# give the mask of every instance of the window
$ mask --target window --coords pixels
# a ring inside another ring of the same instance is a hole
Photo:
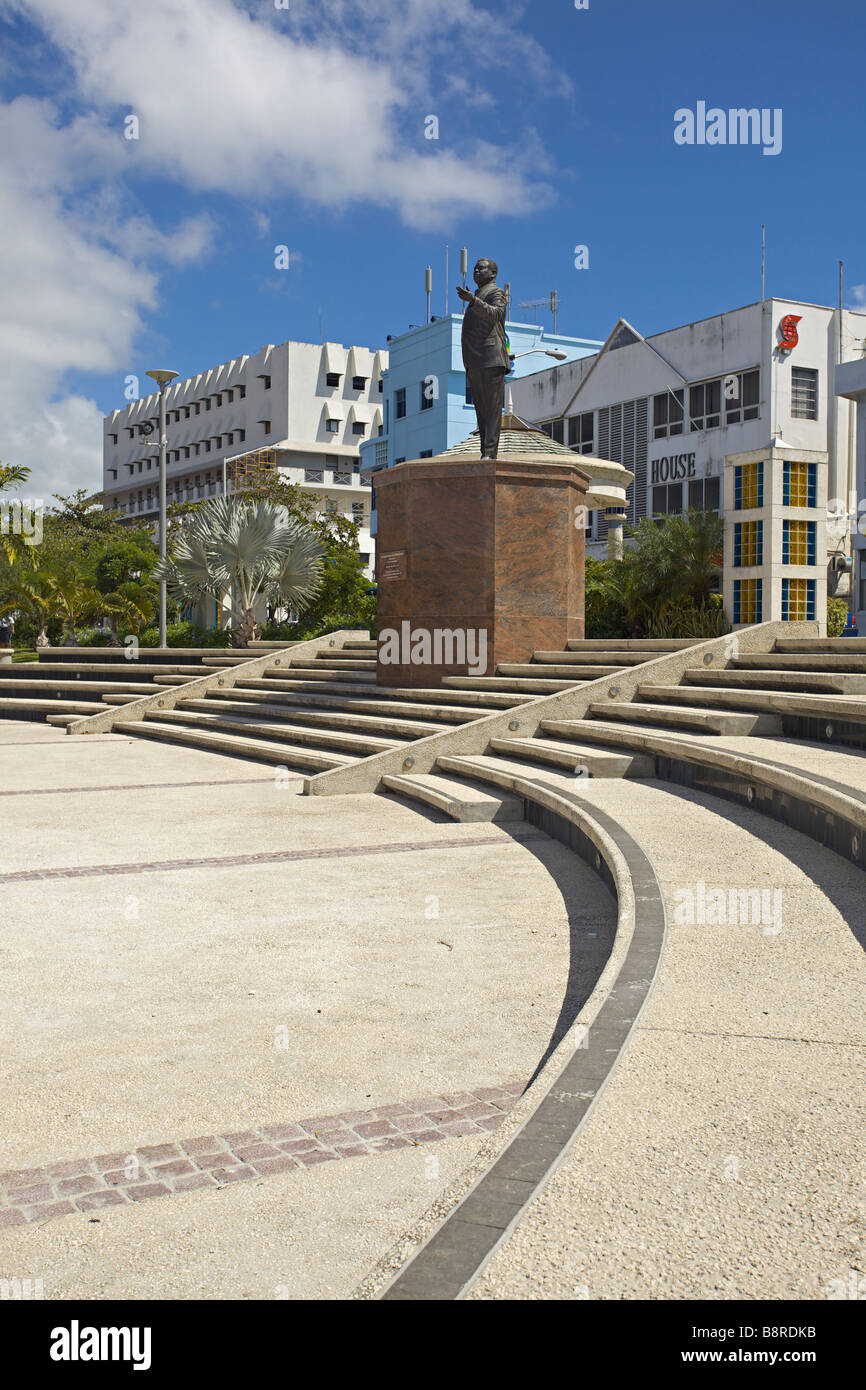
[[[215,402],[217,407],[222,406],[223,400],[222,393],[216,393],[215,398]]]
[[[760,374],[758,368],[747,372],[731,374],[724,379],[725,411],[726,424],[731,424],[756,419],[759,415],[759,382]]]
[[[352,504],[352,519],[362,525],[365,523],[365,503],[362,501],[354,501]]]
[[[568,418],[568,444],[577,452],[581,454],[592,454],[594,445],[594,412],[590,411]]]
[[[335,434],[339,433],[341,421],[338,419],[327,418],[326,423],[326,431]]]
[[[263,432],[266,436],[271,433],[271,420],[263,420],[259,422],[263,425]]]
[[[430,379],[427,378],[420,383],[420,410],[424,411],[433,409],[435,403]]]
[[[271,375],[262,375],[261,378],[264,390],[271,390]]]
[[[720,480],[717,476],[703,479],[690,480],[688,484],[688,505],[689,509],[712,511],[718,512],[720,507]]]
[[[682,482],[656,486],[652,488],[652,505],[653,516],[675,515],[682,513]]]
[[[204,442],[204,448],[206,453],[211,451],[211,442],[212,441],[208,440]]]
[[[116,468],[108,471],[112,472],[111,473],[112,478],[115,482],[117,479],[117,475],[118,471]]]
[[[401,388],[395,392],[395,419],[402,419],[406,417],[406,388]]]
[[[816,604],[815,599],[817,581],[804,579],[782,579],[782,621],[793,621],[814,620]]]
[[[237,432],[239,442],[244,442],[246,435],[245,429],[239,429]]]
[[[201,407],[199,402],[194,402],[194,409],[195,415],[199,415]]]
[[[113,432],[110,437],[114,446],[117,446],[118,442],[118,434]]]
[[[186,460],[190,457],[190,446],[185,446],[183,450],[183,455]]]
[[[763,521],[749,521],[735,524],[734,529],[734,556],[733,563],[735,567],[757,566],[763,564]]]
[[[330,388],[334,388],[339,386],[341,378],[341,375],[337,373],[332,373],[330,372],[326,374],[326,386]]]
[[[191,414],[191,410],[189,406],[184,407],[184,418],[189,419]]]
[[[352,428],[353,436],[364,436],[367,428],[363,422],[354,422]]]
[[[205,398],[203,403],[206,411],[210,411],[212,407],[212,403],[210,397]]]
[[[419,453],[419,458],[433,458],[433,452],[432,448],[427,450],[424,450]]]
[[[404,463],[406,461],[406,457],[400,457],[395,459],[395,465]]]
[[[817,464],[811,463],[785,461],[783,465],[783,506],[814,508],[817,504]]]
[[[365,390],[367,378],[360,376],[354,376],[352,380],[352,389],[356,391],[361,391]]]
[[[782,540],[782,563],[794,565],[816,565],[816,523],[811,521],[784,519],[783,523]]]
[[[689,387],[690,413],[690,430],[694,432],[719,427],[720,421],[721,381],[717,379]]]
[[[467,374],[465,392],[465,404],[468,406],[474,406],[474,399],[470,382],[468,375]]]
[[[733,620],[734,624],[750,624],[762,622],[762,580],[758,578],[751,579],[739,579],[734,581],[734,606]]]
[[[654,416],[653,439],[683,434],[684,400],[684,391],[681,387],[678,391],[669,391],[654,397]]]
[[[351,485],[352,481],[352,476],[351,472],[337,472],[335,471],[333,475],[335,485],[336,484],[347,485]]]
[[[325,498],[323,510],[326,516],[332,516],[338,514],[338,505],[336,499],[330,498]]]
[[[763,462],[735,466],[734,493],[734,505],[735,511],[763,507]]]
[[[383,392],[383,380],[380,378],[378,382],[378,390],[381,395]]]
[[[818,420],[818,370],[792,366],[791,373],[791,414],[793,418],[812,420]]]
[[[305,469],[304,477],[304,481],[308,483],[322,483],[324,480],[324,474],[322,469]]]

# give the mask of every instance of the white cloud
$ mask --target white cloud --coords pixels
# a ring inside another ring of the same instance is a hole
[[[855,310],[860,311],[866,309],[866,284],[852,286],[849,292],[849,300],[848,307]]]
[[[546,97],[562,96],[570,89],[538,45],[519,30],[524,4],[507,0],[491,13],[469,0],[437,0],[433,23],[430,0],[293,0],[289,13],[256,6],[253,13],[231,0],[135,0],[0,0],[0,16],[22,17],[40,27],[48,45],[37,71],[51,75],[51,98],[20,97],[0,107],[0,355],[0,458],[32,467],[35,495],[101,485],[100,411],[93,400],[63,391],[68,371],[127,374],[147,319],[158,307],[160,267],[193,263],[208,253],[216,224],[204,213],[169,229],[130,209],[126,182],[142,175],[169,180],[201,195],[218,192],[251,200],[296,198],[333,211],[365,203],[390,209],[409,226],[434,230],[465,216],[527,213],[552,198],[548,159],[532,131],[521,131],[513,116],[485,138],[454,147],[422,140],[424,118],[439,102],[447,129],[458,130],[467,114],[495,103],[483,75],[519,64],[520,77],[544,84]],[[253,211],[258,234],[281,239],[268,211]],[[123,139],[124,118],[132,112],[140,119],[139,140]]]

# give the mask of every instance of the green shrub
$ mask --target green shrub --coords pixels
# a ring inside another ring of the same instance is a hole
[[[166,635],[167,647],[193,647],[202,645],[202,631],[189,621],[167,624]],[[159,627],[151,627],[144,630],[139,637],[139,646],[145,648],[154,648],[159,646]]]
[[[846,623],[848,612],[848,604],[846,599],[830,597],[827,602],[827,637],[837,637],[841,636]]]

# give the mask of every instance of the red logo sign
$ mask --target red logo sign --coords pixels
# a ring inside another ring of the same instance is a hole
[[[787,352],[792,350],[800,343],[796,325],[801,321],[802,317],[790,314],[783,317],[780,324],[781,339],[778,350]]]

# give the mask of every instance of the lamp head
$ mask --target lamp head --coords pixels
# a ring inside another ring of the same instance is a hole
[[[169,382],[178,377],[179,373],[175,371],[166,369],[155,369],[147,372],[146,375],[157,382],[161,386]]]

